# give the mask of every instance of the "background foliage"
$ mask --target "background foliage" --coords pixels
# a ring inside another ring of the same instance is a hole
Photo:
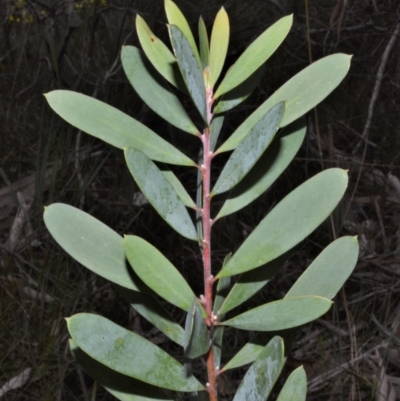
[[[190,268],[191,285],[197,294],[201,290],[202,272],[196,244],[172,234],[171,230],[143,200],[125,168],[122,153],[80,133],[58,118],[48,107],[42,94],[54,89],[69,89],[93,96],[129,114],[161,134],[178,148],[184,139],[186,149],[192,146],[192,158],[196,159],[197,140],[168,126],[141,102],[124,76],[120,62],[120,49],[123,44],[137,44],[134,23],[136,12],[142,15],[159,38],[166,39],[165,17],[162,1],[87,0],[43,1],[3,0],[0,5],[1,36],[0,47],[0,172],[2,180],[0,187],[0,386],[24,372],[29,379],[26,385],[6,393],[3,386],[0,393],[6,400],[89,400],[92,383],[84,373],[76,369],[68,350],[64,317],[80,311],[94,311],[112,319],[163,346],[164,338],[157,332],[148,330],[147,323],[136,316],[105,282],[80,268],[53,243],[42,222],[43,205],[58,201],[81,207],[121,233],[138,234],[150,241],[187,277]],[[288,38],[270,60],[257,91],[237,110],[229,115],[223,136],[229,134],[255,106],[311,61],[336,52],[354,54],[351,70],[344,83],[309,117],[307,138],[297,158],[269,192],[256,201],[250,208],[222,220],[214,229],[215,257],[221,259],[248,235],[269,208],[296,186],[325,167],[349,168],[350,184],[346,199],[330,220],[303,245],[259,296],[265,301],[282,297],[281,289],[288,289],[318,252],[336,237],[347,234],[359,235],[362,252],[358,266],[328,315],[302,332],[288,363],[290,369],[305,364],[309,381],[309,399],[341,399],[342,394],[355,399],[387,399],[399,386],[400,356],[396,348],[400,315],[399,293],[400,195],[399,169],[400,59],[399,22],[400,12],[397,0],[376,1],[324,0],[309,2],[265,0],[239,1],[204,1],[198,6],[189,1],[176,1],[194,27],[200,13],[209,27],[217,10],[223,5],[229,14],[233,28],[226,65],[230,65],[255,37],[278,18],[294,12],[294,25]],[[240,376],[235,373],[223,384],[227,400],[231,398]],[[228,339],[234,349],[246,343],[250,334],[231,335]],[[175,172],[183,182],[194,182],[184,169],[174,168]],[[183,313],[176,309],[176,319],[183,320]],[[249,304],[256,307],[260,299],[255,297]],[[101,389],[97,399],[107,399]]]

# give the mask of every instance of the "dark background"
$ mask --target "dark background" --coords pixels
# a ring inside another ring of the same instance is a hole
[[[63,318],[79,311],[95,311],[139,332],[171,352],[177,352],[142,319],[138,318],[105,282],[82,269],[54,243],[42,223],[43,205],[61,201],[79,207],[103,221],[119,233],[135,233],[155,244],[186,276],[197,294],[202,292],[201,259],[196,245],[174,234],[149,206],[140,202],[136,187],[126,168],[121,153],[69,126],[50,110],[42,94],[61,87],[93,96],[118,108],[139,120],[195,159],[198,151],[198,140],[167,125],[137,97],[123,73],[119,58],[121,45],[137,43],[134,22],[136,13],[140,14],[159,37],[167,41],[166,19],[162,1],[84,0],[49,1],[0,0],[0,337],[0,386],[30,367],[30,380],[24,386],[2,395],[4,400],[89,400],[92,383],[77,367],[67,351],[67,334]],[[349,170],[350,184],[344,199],[329,221],[308,239],[261,293],[248,302],[247,307],[282,297],[301,272],[329,242],[341,235],[358,235],[361,248],[359,263],[328,315],[298,332],[296,345],[288,362],[289,369],[304,363],[309,379],[309,399],[393,400],[393,391],[399,393],[400,375],[399,335],[400,213],[400,94],[400,10],[398,0],[321,0],[317,1],[269,0],[188,1],[176,0],[196,33],[198,16],[202,15],[210,31],[215,14],[223,4],[231,21],[231,39],[226,66],[230,65],[257,36],[280,17],[294,13],[294,25],[287,39],[268,62],[261,84],[248,100],[228,114],[222,134],[225,139],[254,108],[311,61],[338,52],[353,54],[350,72],[343,82],[315,111],[309,113],[307,137],[297,157],[270,191],[247,208],[224,219],[215,226],[213,237],[214,263],[219,265],[227,253],[235,250],[271,207],[293,188],[322,169],[336,166]],[[221,390],[227,400],[231,399],[243,372],[234,370],[222,382]],[[228,332],[226,338],[231,354],[247,342],[251,334]],[[177,167],[175,171],[193,195],[195,190],[195,172]],[[214,162],[216,176],[224,161],[222,157]],[[100,390],[97,399],[106,399],[107,395]],[[177,310],[173,312],[181,322],[184,318]]]

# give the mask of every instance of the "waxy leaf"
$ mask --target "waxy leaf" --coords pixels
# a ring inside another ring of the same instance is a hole
[[[191,208],[196,209],[196,204],[187,192],[185,188],[183,186],[181,182],[172,171],[168,170],[162,170],[162,172],[165,177],[168,181],[173,187],[182,201],[184,205]]]
[[[202,314],[202,309],[196,297],[194,297],[187,315],[185,326],[184,345],[184,355],[188,358],[193,359],[201,356],[207,353],[211,345],[211,340],[208,334],[208,329]]]
[[[201,59],[202,70],[204,71],[205,68],[209,66],[209,51],[210,53],[209,45],[209,41],[206,27],[203,19],[200,15],[198,26],[199,34],[200,59]]]
[[[226,57],[229,43],[230,28],[229,25],[229,18],[223,6],[217,14],[215,19],[211,36],[210,49],[209,65],[211,78],[211,87],[214,87],[220,75],[225,62]]]
[[[286,128],[284,132],[274,139],[272,143],[254,166],[246,177],[246,179],[241,181],[229,194],[227,199],[215,219],[231,214],[245,207],[265,192],[283,172],[296,155],[304,139],[306,131],[306,125],[304,120],[300,119]]]
[[[189,117],[179,100],[164,81],[161,80],[144,56],[137,47],[129,46],[123,46],[121,54],[121,61],[126,75],[135,90],[145,103],[155,112],[171,124],[180,129],[191,134],[196,135],[198,130]]]
[[[283,41],[287,35],[291,27],[293,18],[291,14],[280,19],[257,38],[243,53],[228,71],[213,97],[216,98],[230,91],[244,81],[262,65],[275,51]]]
[[[153,160],[173,164],[191,166],[196,166],[194,162],[177,149],[141,123],[115,108],[110,106],[105,103],[85,95],[70,91],[62,90],[56,90],[45,95],[50,107],[66,121],[77,128],[118,148],[133,147],[140,150]]]
[[[188,40],[180,29],[175,25],[169,25],[169,30],[172,44],[178,63],[181,72],[188,90],[195,105],[203,118],[206,123],[207,121],[207,109],[206,100],[205,85],[202,72]]]
[[[156,37],[147,24],[138,14],[136,17],[136,27],[139,40],[145,54],[155,68],[168,82],[185,93],[187,93],[187,89],[180,73],[176,58],[166,45],[157,37]]]
[[[52,236],[59,245],[78,262],[93,272],[110,281],[123,287],[136,291],[140,291],[145,287],[143,283],[132,275],[126,261],[123,246],[123,238],[106,225],[90,215],[72,206],[60,203],[55,203],[45,208],[44,217],[45,224]]]
[[[186,311],[189,310],[194,294],[187,282],[180,273],[156,248],[146,241],[141,238],[136,236],[129,235],[124,237],[123,244],[126,256],[136,274],[157,294],[172,304]]]
[[[286,109],[281,124],[282,128],[302,116],[317,105],[331,93],[340,83],[346,75],[349,69],[351,56],[343,54],[334,54],[321,59],[315,62],[300,72],[288,81],[260,106],[242,123],[222,146],[218,149],[218,153],[233,150],[247,134],[258,121],[272,106],[281,101],[286,101]]]
[[[170,226],[184,237],[194,240],[198,240],[196,230],[186,208],[173,187],[154,163],[141,151],[128,147],[125,151],[125,156],[128,167],[137,184],[147,199],[157,211],[160,215]]]
[[[72,338],[79,348],[91,357],[111,369],[117,372],[155,386],[177,391],[187,392],[204,390],[204,386],[193,376],[186,376],[183,366],[164,351],[149,341],[134,333],[119,326],[107,319],[97,315],[81,313],[67,319],[68,330]]]
[[[121,401],[167,401],[172,399],[167,397],[159,387],[152,386],[117,372],[100,363],[81,350],[73,339],[69,339],[69,347],[74,358],[91,377],[102,385],[108,392]]]
[[[314,295],[332,299],[337,293],[351,274],[357,262],[359,251],[358,241],[356,237],[345,236],[338,239],[333,242],[326,248],[320,254],[299,278],[285,296],[285,298],[307,295]]]
[[[250,310],[221,323],[222,325],[233,327],[244,330],[271,331],[275,331],[287,329],[299,326],[310,322],[318,318],[324,314],[330,309],[332,302],[325,298],[313,296],[305,296],[301,297],[286,298],[282,300],[271,302]]]
[[[180,10],[174,2],[170,0],[165,0],[165,8],[168,21],[170,25],[174,25],[178,27],[183,33],[190,45],[191,49],[197,61],[199,67],[200,69],[201,63],[199,54],[193,34],[186,19]]]
[[[210,136],[211,134],[210,141],[210,147],[211,151],[214,151],[219,135],[221,131],[225,116],[217,116],[213,118],[211,125]]]
[[[276,336],[268,343],[248,370],[241,383],[234,397],[233,401],[265,401],[268,397],[273,387],[281,372],[284,361],[284,348],[283,341],[280,337]]]
[[[237,147],[229,158],[220,175],[214,187],[211,192],[211,195],[219,194],[229,190],[239,183],[246,175],[260,158],[272,140],[279,127],[284,111],[284,103],[279,103],[264,115],[249,133]]]
[[[305,371],[302,365],[300,367],[293,371],[288,378],[285,383],[278,396],[277,401],[306,401],[307,385],[307,379]]]
[[[333,168],[324,171],[311,178],[287,195],[260,223],[248,237],[229,261],[218,274],[217,278],[238,274],[265,264],[281,255],[296,245],[305,238],[321,224],[335,208],[342,197],[347,186],[348,180],[347,172],[337,168]]]
[[[183,346],[184,342],[184,330],[171,316],[158,301],[154,296],[147,294],[128,290],[122,287],[117,287],[118,291],[133,308],[142,316],[156,327],[170,339],[179,345]]]

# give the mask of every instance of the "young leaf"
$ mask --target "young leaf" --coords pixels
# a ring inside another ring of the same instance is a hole
[[[121,61],[126,75],[135,90],[145,103],[155,112],[171,124],[180,129],[191,134],[196,135],[198,130],[189,117],[179,100],[164,81],[161,80],[150,64],[144,57],[140,50],[132,46],[123,46],[121,54]]]
[[[185,82],[188,90],[195,105],[203,118],[206,123],[207,121],[207,109],[206,100],[205,85],[202,72],[188,40],[180,29],[175,25],[169,25],[169,29],[172,45],[177,58],[179,67]]]
[[[184,342],[184,330],[171,316],[157,300],[154,296],[129,290],[118,286],[117,290],[136,311],[156,327],[170,339],[179,345],[183,346]]]
[[[277,336],[271,340],[259,355],[255,362],[251,365],[243,379],[234,397],[233,401],[265,401],[268,397],[273,387],[281,372],[284,361],[284,349],[283,340]]]
[[[337,293],[351,274],[357,262],[359,250],[358,242],[356,237],[345,236],[336,240],[327,247],[314,261],[300,277],[285,296],[285,298],[307,295],[311,295],[322,296],[331,300]]]
[[[149,385],[119,373],[98,362],[81,350],[73,339],[69,339],[69,347],[74,358],[91,377],[102,385],[108,392],[121,401],[167,401],[171,399],[166,396],[160,388]]]
[[[287,35],[291,27],[293,18],[291,14],[280,19],[257,38],[243,53],[235,63],[228,71],[218,88],[214,96],[215,99],[236,87],[245,80],[263,64],[275,51],[283,41]]]
[[[185,206],[195,209],[197,208],[196,204],[187,192],[180,181],[176,176],[171,170],[162,170],[162,172],[164,176],[167,180],[173,187]]]
[[[210,348],[211,344],[210,338],[209,338],[207,326],[203,317],[201,308],[196,298],[194,296],[187,315],[185,326],[184,347],[184,354],[187,358],[194,359],[207,353]]]
[[[213,110],[214,114],[222,113],[230,110],[238,105],[247,99],[259,84],[260,81],[265,69],[263,64],[251,75],[244,81],[232,90],[225,94],[221,98],[216,105]]]
[[[223,116],[217,116],[215,117],[214,117],[211,123],[211,127],[210,134],[211,135],[210,140],[210,147],[211,151],[214,151],[220,133],[222,128],[223,122],[225,117]]]
[[[306,401],[307,385],[307,379],[305,371],[302,365],[300,367],[293,371],[288,378],[285,383],[278,396],[277,401]]]
[[[192,51],[197,61],[199,67],[200,69],[201,63],[199,53],[194,39],[193,34],[186,19],[180,10],[174,2],[170,0],[165,0],[165,8],[168,21],[170,25],[176,25],[183,33],[190,45]]]
[[[198,239],[196,230],[186,208],[173,187],[167,180],[163,174],[153,162],[141,151],[131,148],[125,148],[125,156],[128,167],[137,184],[143,193],[160,215],[170,226],[184,237],[197,241]]]
[[[155,386],[177,391],[188,392],[205,390],[204,386],[193,376],[186,376],[183,366],[164,351],[149,341],[134,333],[119,326],[107,319],[100,316],[86,313],[79,313],[67,319],[69,333],[79,348],[91,357],[109,368],[117,372]]]
[[[217,151],[219,153],[235,149],[240,142],[264,114],[268,110],[275,104],[281,101],[286,101],[286,109],[281,124],[282,128],[302,116],[317,105],[333,91],[345,77],[349,69],[351,56],[343,54],[333,54],[315,62],[300,72],[288,81],[281,87],[260,106],[241,124],[229,138]]]
[[[229,18],[223,6],[217,14],[214,23],[211,37],[210,50],[210,54],[209,63],[211,79],[211,86],[214,87],[219,77],[225,62],[226,57],[229,43],[229,36],[230,32],[229,23]]]
[[[123,287],[136,291],[140,291],[144,289],[144,284],[133,275],[130,272],[126,262],[123,246],[123,238],[107,226],[92,216],[72,206],[60,203],[55,203],[45,208],[44,217],[44,221],[47,228],[52,236],[59,245],[78,262],[93,272],[110,281]]]
[[[145,54],[157,71],[171,84],[183,92],[187,94],[187,89],[180,73],[176,58],[165,44],[157,37],[156,37],[147,24],[138,14],[136,17],[136,27],[139,40]]]
[[[200,56],[202,68],[203,72],[205,68],[209,66],[209,54],[210,50],[209,45],[209,41],[206,27],[204,21],[202,17],[201,18],[200,16],[198,25],[199,35]]]
[[[324,314],[330,309],[332,302],[325,298],[313,296],[305,296],[301,297],[287,298],[282,300],[271,302],[250,310],[219,324],[245,330],[270,331],[276,331],[296,327],[307,323],[318,318]]]
[[[233,213],[245,207],[265,192],[283,172],[296,155],[304,139],[306,132],[306,125],[304,119],[300,119],[295,122],[286,128],[284,132],[274,139],[272,143],[251,170],[244,181],[243,179],[229,194],[227,199],[215,219],[215,220]]]
[[[126,256],[133,269],[140,278],[157,294],[172,304],[186,311],[188,311],[195,295],[186,281],[175,267],[153,246],[141,238],[136,236],[129,235],[124,237],[123,244]]]
[[[62,90],[56,90],[45,95],[50,107],[65,120],[77,128],[118,148],[133,147],[140,150],[153,160],[173,164],[191,166],[196,166],[194,162],[182,153],[144,125],[115,108],[95,99],[85,95],[70,91]]]
[[[284,112],[284,103],[279,103],[264,115],[249,133],[237,147],[229,158],[220,175],[214,187],[211,192],[211,195],[219,194],[232,188],[242,180],[262,155],[272,140],[277,131]]]
[[[238,274],[258,267],[276,258],[296,245],[311,233],[326,219],[336,206],[344,194],[348,181],[347,172],[337,168],[333,168],[324,171],[311,178],[287,195],[261,222],[248,237],[229,261],[218,274],[217,278]]]

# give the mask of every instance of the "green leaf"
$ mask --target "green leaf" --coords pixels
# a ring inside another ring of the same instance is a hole
[[[188,358],[193,359],[205,354],[210,349],[211,343],[208,332],[208,328],[202,315],[202,309],[198,302],[197,298],[194,296],[188,312],[185,325],[184,348],[184,355]]]
[[[199,67],[200,69],[201,63],[199,54],[193,34],[186,19],[180,10],[174,2],[170,0],[165,0],[165,8],[168,21],[170,25],[176,25],[183,33],[190,45],[192,51],[197,61]]]
[[[258,267],[276,258],[296,245],[305,238],[321,224],[335,208],[342,197],[347,186],[348,180],[347,172],[337,168],[333,168],[324,171],[311,178],[287,195],[261,222],[248,237],[229,261],[218,274],[217,278],[238,274]]]
[[[283,41],[287,35],[291,27],[293,18],[291,14],[280,19],[257,38],[243,53],[235,63],[228,71],[218,88],[214,96],[215,99],[224,94],[230,91],[244,81],[264,63],[275,51]]]
[[[210,53],[209,45],[209,41],[206,27],[204,21],[202,17],[201,18],[200,16],[198,25],[199,35],[200,56],[202,68],[203,72],[205,68],[209,66],[209,51]]]
[[[323,100],[337,87],[347,74],[349,69],[351,56],[343,54],[334,54],[321,59],[304,69],[288,81],[281,87],[260,106],[241,124],[224,144],[218,149],[218,153],[224,152],[235,149],[240,142],[247,134],[257,122],[272,106],[281,101],[286,101],[286,107],[284,116],[281,123],[281,128],[289,124],[305,114]]]
[[[306,296],[302,297],[294,297],[268,303],[243,313],[219,324],[245,330],[270,331],[276,331],[296,327],[310,322],[318,318],[324,314],[330,309],[332,302],[325,298],[313,296]]]
[[[220,75],[225,62],[226,57],[229,43],[230,28],[229,25],[229,18],[223,6],[217,14],[215,19],[211,36],[209,65],[210,69],[211,81],[211,86],[214,87]]]
[[[210,142],[210,148],[212,152],[215,149],[218,138],[221,131],[225,116],[217,116],[215,117],[214,117],[211,123],[211,127],[210,134],[211,135]]]
[[[181,182],[171,170],[162,170],[162,173],[167,180],[172,186],[185,206],[195,209],[197,208],[196,204],[187,192],[185,188],[183,186]]]
[[[161,80],[139,49],[132,46],[123,46],[121,54],[122,65],[127,76],[134,89],[146,104],[155,112],[171,124],[180,129],[191,134],[196,135],[198,130],[189,117],[179,100],[164,81]]]
[[[311,295],[322,296],[331,300],[337,293],[351,274],[357,262],[359,251],[357,237],[344,236],[336,240],[327,247],[314,261],[300,277],[285,296],[285,298],[307,295]]]
[[[69,205],[58,203],[45,207],[44,217],[44,221],[47,228],[57,243],[70,255],[81,264],[93,272],[110,281],[123,287],[136,291],[141,291],[145,287],[143,283],[132,275],[126,261],[123,246],[123,238],[107,226],[95,218],[84,212]]]
[[[278,135],[264,153],[249,173],[246,178],[233,188],[223,206],[216,217],[215,220],[233,213],[245,207],[265,192],[283,172],[296,155],[304,139],[306,132],[306,125],[304,119],[300,119],[286,128],[283,134]]]
[[[91,377],[102,385],[108,392],[121,401],[166,401],[171,400],[158,388],[139,381],[117,372],[100,363],[81,350],[73,339],[69,339],[69,347],[74,358]]]
[[[147,199],[157,211],[160,215],[170,226],[184,237],[197,241],[198,239],[196,230],[186,208],[173,187],[158,168],[144,153],[139,150],[130,148],[125,148],[125,156],[128,167],[137,184]]]
[[[138,15],[136,17],[136,27],[139,40],[145,54],[155,68],[168,82],[185,93],[187,93],[187,89],[180,73],[176,58],[166,45],[153,33],[143,18]]]
[[[177,58],[179,67],[185,82],[188,90],[195,105],[203,118],[206,123],[207,121],[207,111],[205,86],[203,75],[198,62],[188,40],[180,29],[175,25],[169,25],[169,31],[174,52]]]
[[[194,162],[177,149],[141,123],[115,108],[93,98],[75,92],[62,90],[56,90],[45,95],[50,107],[67,122],[81,130],[114,146],[121,149],[125,147],[133,147],[140,150],[153,160],[173,164],[191,166],[197,166]]]
[[[284,361],[284,349],[283,340],[277,336],[271,340],[259,355],[255,362],[251,365],[243,379],[234,397],[233,401],[265,401],[268,397],[273,387],[281,372]]]
[[[225,165],[214,187],[211,192],[211,195],[219,194],[229,190],[239,183],[246,175],[260,158],[272,140],[278,129],[284,110],[284,103],[279,103],[270,110],[253,128],[250,132],[237,147],[232,154]]]
[[[81,313],[67,319],[68,330],[73,340],[84,352],[97,361],[117,372],[155,386],[177,391],[187,392],[204,390],[204,386],[193,376],[186,376],[183,366],[164,351],[149,341],[134,333],[119,326],[107,319],[97,315]]]
[[[153,246],[141,238],[136,236],[129,235],[124,237],[123,244],[126,256],[131,266],[137,275],[157,294],[172,304],[186,311],[189,310],[194,294],[190,287],[177,269]]]
[[[117,290],[136,311],[156,327],[170,339],[179,345],[183,346],[184,342],[184,330],[171,316],[157,300],[154,296],[125,289],[122,287],[117,287]]]
[[[215,219],[216,220],[233,213],[247,206],[265,192],[283,172],[296,155],[304,139],[307,130],[304,119],[300,119],[295,122],[286,128],[283,133],[279,134],[247,175],[245,180],[240,181],[229,194],[227,199]]]
[[[259,84],[260,81],[265,69],[263,64],[252,74],[244,81],[232,90],[223,95],[219,101],[214,108],[213,112],[216,114],[222,113],[230,110],[238,105],[247,99]]]
[[[293,371],[288,378],[285,383],[278,396],[277,401],[306,401],[307,385],[307,378],[303,366],[301,366]]]

